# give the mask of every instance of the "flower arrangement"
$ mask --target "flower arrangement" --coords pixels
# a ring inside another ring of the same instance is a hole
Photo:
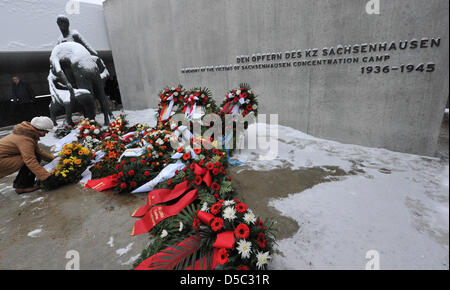
[[[117,164],[120,157],[125,150],[125,144],[119,140],[111,139],[104,139],[99,149],[105,153],[103,157],[100,162],[95,163],[90,170],[91,170],[92,174],[92,178],[95,179],[101,178],[117,173]]]
[[[238,89],[231,90],[226,94],[225,98],[220,107],[220,114],[235,114],[240,113],[244,117],[250,114],[258,115],[258,105],[257,96],[253,92],[248,84],[244,83],[240,84]]]
[[[90,150],[94,150],[99,144],[100,146],[103,135],[100,125],[94,120],[84,119],[78,126],[78,132],[76,141],[82,145]]]
[[[116,168],[117,170],[118,184],[115,188],[115,192],[122,193],[130,192],[142,185],[146,183],[151,177],[150,177],[154,171],[151,166],[149,166],[145,160],[139,160],[135,158],[124,160],[119,163]]]
[[[127,129],[126,125],[127,127],[128,122],[123,114],[120,114],[114,121],[110,122],[109,126],[108,127],[104,132],[102,138],[105,138],[111,136],[117,136],[115,137],[122,135]]]
[[[55,169],[51,172],[51,176],[47,179],[41,183],[42,188],[49,190],[54,189],[66,184],[78,182],[81,178],[81,175],[86,169],[89,165],[93,157],[93,155],[89,149],[77,143],[71,143],[65,145],[62,150],[59,154],[60,160],[57,165]]]
[[[183,105],[186,92],[181,84],[176,87],[170,87],[172,88],[167,87],[160,92],[159,96],[160,100],[158,104],[157,120],[162,121],[167,120],[170,116],[171,112],[174,111],[179,113],[181,110],[180,105]],[[174,110],[174,106],[177,108]]]
[[[160,269],[169,270],[173,269],[218,270],[266,270],[273,256],[278,251],[274,248],[276,244],[274,223],[269,220],[264,221],[259,217],[244,203],[235,198],[233,199],[220,200],[210,206],[205,203],[201,207],[192,204],[184,209],[181,213],[174,217],[165,220],[152,230],[152,235],[155,239],[153,243],[146,248],[133,266],[137,269]]]
[[[217,107],[216,103],[212,97],[211,91],[207,88],[193,88],[186,92],[184,99],[184,103],[183,107],[182,112],[183,113],[190,115],[194,113],[194,107],[199,106],[204,107],[205,111],[204,113],[207,114],[217,113]]]

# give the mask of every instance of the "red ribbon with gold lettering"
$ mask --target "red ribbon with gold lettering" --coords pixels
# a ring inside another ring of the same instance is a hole
[[[147,212],[142,219],[136,221],[133,227],[132,234],[133,236],[149,232],[153,227],[163,220],[169,217],[176,215],[188,205],[192,203],[198,196],[197,189],[194,189],[185,195],[176,203],[172,205],[168,206],[162,205],[153,207],[149,210]]]

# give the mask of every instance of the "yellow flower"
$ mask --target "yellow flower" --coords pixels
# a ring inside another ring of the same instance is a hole
[[[63,162],[64,165],[71,164],[72,162],[72,160],[68,159],[64,159]]]
[[[83,161],[79,159],[75,159],[74,162],[76,165],[80,165],[82,162]]]

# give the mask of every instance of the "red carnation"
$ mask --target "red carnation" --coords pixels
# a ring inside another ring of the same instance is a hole
[[[233,99],[234,103],[236,103],[240,100],[238,99],[240,98],[236,97]]]
[[[236,237],[239,238],[243,239],[247,239],[249,237],[250,233],[250,231],[247,225],[245,224],[239,224],[236,228],[234,232]]]
[[[127,184],[125,183],[123,183],[120,185],[121,189],[126,189],[127,188]]]
[[[214,164],[212,163],[208,163],[206,166],[208,170],[212,170],[214,168]]]
[[[243,203],[237,203],[235,207],[237,212],[243,213],[247,211],[247,206]]]
[[[218,183],[214,182],[211,184],[211,188],[215,191],[219,191],[220,189],[220,185]]]
[[[144,174],[147,178],[150,174],[150,172],[149,171],[145,171]]]
[[[214,168],[212,172],[214,176],[215,175],[217,175],[221,172],[220,171],[218,168]]]
[[[186,161],[190,159],[191,158],[191,154],[190,153],[186,153],[183,155],[183,159]]]
[[[258,226],[260,229],[264,229],[264,224],[262,220],[260,218],[258,221]]]
[[[263,232],[260,232],[257,238],[257,242],[259,247],[263,249],[266,247],[266,243],[267,241]]]
[[[133,182],[130,182],[130,186],[134,188],[135,186],[136,188],[137,183],[135,181],[131,181]]]
[[[145,164],[146,162],[147,161],[143,159],[139,162],[141,162],[141,164]]]
[[[178,153],[180,153],[184,151],[184,148],[183,147],[179,147],[177,150]]]
[[[200,154],[202,149],[200,148],[194,148],[194,153],[198,155]]]
[[[134,162],[138,160],[136,158],[132,158],[131,160],[130,158],[130,162]]]
[[[197,186],[201,185],[201,184],[203,180],[202,180],[201,176],[196,176],[194,181],[196,185],[199,185]]]
[[[211,223],[211,229],[216,232],[223,228],[223,224],[224,222],[222,218],[217,218],[217,217],[213,219]]]
[[[253,109],[252,105],[248,104],[246,107],[247,110],[250,111]]]
[[[244,116],[248,115],[249,112],[246,110],[244,110],[242,114]]]
[[[172,184],[173,180],[172,178],[170,179],[169,179],[167,184],[170,186]]]
[[[124,173],[123,175],[123,172],[119,172],[118,175],[119,178],[123,177]]]
[[[214,204],[211,207],[211,213],[215,215],[219,213],[222,207],[222,203],[218,202]]]
[[[218,261],[220,265],[223,265],[227,263],[228,261],[229,254],[228,253],[226,249],[222,248],[218,251]]]
[[[205,162],[203,161],[205,160],[200,160],[199,163],[200,166],[203,166]]]
[[[135,174],[134,170],[131,170],[127,173],[131,176],[133,176]]]

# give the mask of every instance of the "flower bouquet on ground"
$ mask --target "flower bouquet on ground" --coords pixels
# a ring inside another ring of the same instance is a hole
[[[152,167],[148,165],[146,161],[142,159],[138,161],[135,157],[130,159],[121,161],[116,167],[117,170],[118,184],[115,188],[115,192],[122,193],[131,192],[140,186],[144,184],[153,177],[155,171]]]
[[[105,154],[102,159],[98,162],[94,164],[90,170],[92,173],[92,178],[97,179],[101,178],[117,173],[117,168],[118,160],[125,150],[125,144],[119,140],[109,139],[105,139],[102,143],[99,150],[103,151]]]
[[[84,147],[77,143],[71,143],[65,145],[63,149],[59,154],[60,159],[55,169],[51,173],[50,177],[44,181],[41,182],[41,186],[43,189],[50,190],[55,189],[63,185],[78,182],[81,178],[82,174],[90,164],[93,157],[92,153],[88,148]]]
[[[103,132],[102,139],[112,136],[119,136],[126,132],[128,130],[127,128],[128,122],[123,114],[120,114],[119,117],[118,117],[109,124],[107,129]]]
[[[151,270],[162,269],[166,270],[181,269],[208,270],[213,269],[218,270],[222,269],[229,270],[266,270],[275,252],[274,246],[276,245],[275,232],[272,221],[263,222],[261,218],[256,216],[246,204],[236,199],[219,200],[210,207],[205,206],[201,209],[192,204],[186,208],[174,218],[166,219],[155,227],[152,232],[155,239],[142,253],[140,257],[134,264],[136,270]]]
[[[103,136],[100,125],[94,120],[85,119],[85,120],[79,123],[78,129],[78,133],[76,142],[89,149],[89,150],[93,150],[100,145],[102,140]]]

